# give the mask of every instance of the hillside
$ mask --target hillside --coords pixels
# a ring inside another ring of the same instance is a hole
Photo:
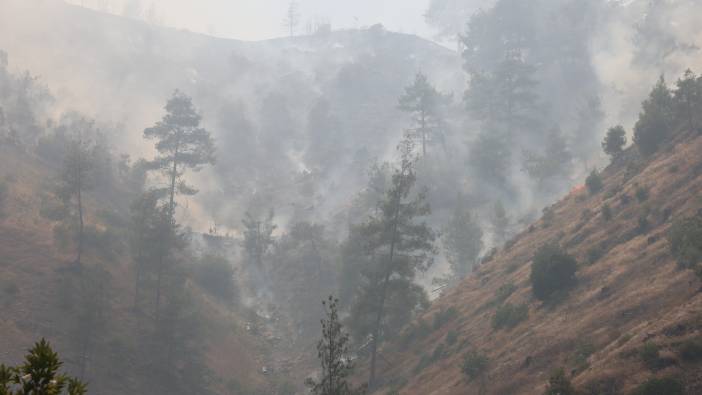
[[[340,205],[365,182],[366,162],[392,153],[406,121],[395,102],[419,70],[430,76],[440,89],[460,95],[465,84],[459,55],[420,37],[386,31],[380,26],[361,30],[335,31],[309,36],[253,42],[216,38],[180,30],[149,25],[140,21],[96,12],[55,0],[7,0],[0,2],[0,48],[8,53],[12,70],[29,70],[57,96],[53,111],[75,110],[118,127],[111,140],[120,151],[146,155],[140,134],[161,110],[165,99],[177,88],[189,94],[202,112],[204,126],[214,134],[221,152],[217,166],[194,182],[204,192],[193,201],[192,225],[204,231],[211,224],[206,217],[218,217],[220,225],[235,229],[245,209],[263,200],[270,200],[282,216],[305,216],[290,206],[307,204],[308,198],[300,195],[294,180],[314,172],[316,218],[338,212]],[[309,122],[320,110],[325,108],[336,123],[316,127]],[[275,158],[275,171],[264,171],[260,163]],[[313,133],[328,134],[330,141],[325,140]],[[335,182],[343,176],[350,182]],[[252,196],[254,190],[261,196]]]
[[[673,219],[692,216],[702,208],[702,137],[687,135],[649,161],[638,159],[631,148],[627,160],[612,164],[603,173],[605,189],[592,197],[583,186],[546,210],[543,218],[516,237],[465,281],[436,300],[429,311],[382,351],[380,367],[385,385],[379,393],[395,388],[403,395],[514,394],[542,394],[552,370],[563,367],[576,387],[589,390],[586,394],[627,393],[650,376],[681,377],[689,394],[702,393],[702,366],[684,361],[679,355],[682,342],[702,336],[702,298],[699,281],[692,271],[679,269],[670,253],[666,233]],[[554,240],[578,259],[577,286],[559,303],[542,304],[533,297],[529,280],[531,261],[537,248]],[[514,284],[513,292],[501,292],[506,303],[528,305],[528,318],[511,329],[493,329],[491,324],[498,304],[498,290],[508,284]],[[487,372],[482,380],[471,380],[461,372],[464,356],[469,350],[483,353],[488,359]],[[657,344],[664,362],[651,371],[641,361],[640,352],[648,341]],[[614,213],[609,221],[603,220],[602,209],[606,203]],[[455,315],[444,313],[454,308]],[[435,318],[443,312],[444,320]]]
[[[144,318],[133,310],[133,264],[128,256],[121,255],[115,260],[108,260],[92,251],[85,257],[84,270],[105,266],[109,273],[109,316],[104,327],[100,328],[100,340],[94,340],[86,371],[80,374],[79,338],[82,332],[76,328],[83,302],[80,289],[70,285],[80,279],[80,270],[73,265],[73,253],[59,247],[53,237],[53,223],[40,215],[42,197],[55,172],[44,161],[29,153],[19,151],[12,147],[2,146],[0,150],[0,182],[7,187],[0,223],[0,303],[2,314],[0,321],[0,362],[12,364],[21,361],[26,352],[37,339],[47,338],[64,358],[66,371],[89,378],[92,393],[114,394],[135,393],[149,393],[144,388],[149,382],[146,374],[133,371],[147,368],[138,351],[143,346],[136,335]],[[247,333],[242,310],[233,310],[204,293],[195,283],[189,286],[195,297],[195,303],[202,318],[201,326],[206,367],[212,379],[211,389],[219,393],[231,393],[234,387],[253,392],[260,387],[264,393],[273,384],[259,371],[269,360],[270,346],[263,338]],[[93,219],[97,208],[106,208],[105,201],[98,203],[90,196],[88,214]]]

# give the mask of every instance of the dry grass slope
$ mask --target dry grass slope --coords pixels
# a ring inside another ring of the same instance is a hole
[[[409,347],[388,346],[384,348],[380,375],[385,378],[385,385],[377,394],[397,388],[401,395],[542,394],[551,371],[562,366],[577,388],[584,388],[596,384],[618,389],[618,393],[626,394],[652,375],[681,377],[689,393],[702,393],[702,366],[683,361],[676,352],[681,342],[702,335],[702,295],[699,281],[692,272],[679,269],[669,252],[666,232],[673,219],[695,214],[702,206],[702,137],[686,137],[648,161],[630,161],[610,166],[603,172],[604,190],[592,196],[581,187],[548,209],[549,214],[517,237],[466,281],[437,300],[421,319],[429,323],[438,311],[451,307],[458,309],[457,317]],[[578,259],[577,285],[560,304],[544,304],[533,298],[529,278],[531,260],[537,247],[555,240]],[[512,329],[494,330],[491,323],[496,308],[495,295],[500,287],[511,282],[517,288],[504,302],[528,305],[529,317]],[[483,380],[469,380],[461,371],[464,355],[471,350],[476,350],[488,356],[489,364]],[[668,366],[653,372],[642,364],[639,351],[646,342],[658,344]],[[451,332],[457,339],[426,367],[417,367],[421,358],[432,354]],[[601,215],[604,204],[611,208],[612,218],[608,221]],[[640,201],[636,196],[639,189],[648,190],[648,197]],[[641,222],[649,224],[646,231],[640,230]]]

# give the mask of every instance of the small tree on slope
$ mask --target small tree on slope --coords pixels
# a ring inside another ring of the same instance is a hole
[[[313,395],[345,395],[360,394],[364,392],[362,388],[355,391],[346,379],[354,366],[348,359],[348,334],[344,333],[342,326],[339,320],[337,308],[338,300],[329,295],[328,301],[322,302],[325,308],[326,318],[321,320],[322,330],[322,337],[317,346],[318,354],[322,369],[322,376],[319,382],[309,378],[306,383]]]

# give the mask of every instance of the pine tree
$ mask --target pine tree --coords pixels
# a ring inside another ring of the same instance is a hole
[[[435,87],[430,84],[426,76],[420,72],[416,76],[413,84],[405,88],[405,94],[399,98],[399,108],[403,111],[411,114],[413,126],[409,131],[412,136],[421,142],[421,146],[422,156],[426,156],[427,149],[427,145],[443,142],[446,125],[443,114],[446,106],[450,103],[451,97],[438,92]]]
[[[183,177],[187,169],[198,171],[205,165],[214,164],[214,144],[209,132],[200,127],[201,117],[194,108],[191,98],[176,90],[165,106],[167,114],[152,127],[144,130],[144,138],[156,140],[156,149],[159,154],[152,162],[152,167],[162,171],[169,181],[168,192],[169,199],[168,204],[169,215],[173,217],[175,210],[175,198],[176,194],[192,195],[198,192],[184,183]]]
[[[676,105],[676,114],[686,121],[689,131],[695,131],[699,123],[699,114],[702,109],[702,77],[698,77],[688,68],[682,78],[678,79],[673,97]]]
[[[483,232],[473,215],[458,203],[451,218],[444,228],[442,236],[442,243],[454,277],[459,280],[467,276],[473,266],[477,263],[477,259],[483,247],[483,242],[482,240]]]
[[[640,152],[645,155],[650,155],[657,151],[660,145],[670,138],[672,132],[673,118],[673,99],[662,75],[659,80],[651,92],[647,100],[642,103],[643,109],[635,126],[634,135],[634,140]]]
[[[626,132],[624,128],[620,125],[613,127],[609,129],[602,143],[602,147],[605,153],[613,159],[618,157],[623,151],[623,147],[625,146],[627,141],[626,136]]]
[[[82,118],[73,121],[69,126],[73,135],[69,138],[66,152],[63,162],[60,187],[58,193],[65,205],[68,212],[73,213],[77,224],[76,235],[77,249],[75,262],[80,266],[84,247],[84,194],[94,186],[94,160],[91,143],[89,138],[94,132],[94,122]]]
[[[155,317],[158,322],[161,297],[161,286],[164,269],[164,263],[173,239],[175,225],[175,194],[194,195],[198,191],[187,185],[183,179],[186,170],[198,171],[205,165],[214,163],[214,144],[209,132],[200,127],[201,117],[194,108],[191,98],[176,90],[165,106],[166,115],[152,127],[144,130],[144,138],[156,140],[155,145],[158,155],[151,163],[152,168],[161,171],[168,178],[168,198],[166,222],[161,228],[163,232],[162,239],[164,245],[158,258],[157,269],[156,304],[156,312]]]
[[[10,367],[0,364],[0,395],[83,395],[87,393],[87,386],[79,380],[60,373],[59,370],[63,364],[59,359],[58,355],[46,340],[42,340],[36,343],[26,356],[23,364],[16,367]]]
[[[343,331],[343,327],[339,320],[337,305],[339,300],[329,296],[328,301],[323,302],[326,318],[321,320],[322,330],[322,338],[317,345],[318,357],[321,363],[321,381],[309,379],[305,382],[313,395],[347,395],[360,394],[363,390],[354,390],[347,379],[353,368],[353,364],[349,359],[348,343],[349,335]]]
[[[359,332],[365,333],[371,336],[370,349],[371,357],[369,387],[374,388],[378,347],[382,340],[387,312],[386,303],[390,300],[395,300],[400,295],[405,298],[402,311],[393,312],[400,319],[394,323],[400,326],[411,318],[416,306],[411,299],[416,298],[417,288],[412,281],[417,271],[425,271],[433,262],[435,234],[426,223],[416,221],[430,213],[430,208],[422,191],[414,197],[410,196],[416,180],[414,168],[416,159],[413,155],[414,145],[412,140],[406,139],[400,146],[402,157],[399,168],[395,169],[390,187],[385,196],[378,206],[377,214],[360,226],[364,247],[358,254],[365,254],[370,258],[361,260],[371,264],[361,272],[363,284],[356,297],[352,311],[354,325],[362,328]]]
[[[164,232],[162,228],[166,220],[167,213],[164,207],[159,206],[160,191],[148,191],[137,197],[130,207],[131,220],[129,226],[129,243],[131,256],[135,270],[134,309],[139,309],[142,295],[142,289],[149,275],[154,273],[154,263],[158,262],[159,256],[166,255],[164,249],[168,248],[163,239]]]
[[[273,222],[276,213],[271,209],[263,221],[256,218],[247,212],[242,222],[244,226],[244,238],[243,245],[249,259],[249,263],[254,264],[261,269],[263,262],[263,258],[266,253],[274,242],[273,233],[277,227]]]

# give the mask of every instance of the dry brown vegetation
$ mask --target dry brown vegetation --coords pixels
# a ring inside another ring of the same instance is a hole
[[[513,242],[461,284],[438,299],[421,319],[429,322],[438,311],[452,307],[459,311],[456,318],[406,347],[390,344],[384,347],[380,373],[385,385],[377,394],[397,388],[402,395],[542,394],[552,370],[563,367],[575,386],[588,394],[601,394],[585,390],[596,386],[618,389],[616,393],[626,394],[649,377],[679,377],[689,393],[702,393],[702,366],[680,358],[680,346],[684,341],[702,336],[702,295],[699,281],[691,270],[679,269],[670,253],[666,233],[673,219],[693,215],[702,207],[702,136],[681,137],[668,149],[645,161],[629,150],[628,158],[610,166],[602,172],[605,188],[595,195],[580,187],[548,209],[548,225],[543,219],[517,236]],[[533,297],[529,280],[531,260],[537,248],[546,243],[556,241],[578,260],[577,285],[559,303],[541,303]],[[526,303],[529,309],[528,318],[511,329],[494,330],[491,322],[499,303],[495,301],[498,288],[511,283],[517,287],[503,302],[515,305]],[[483,380],[472,380],[461,372],[465,354],[474,350],[483,353],[490,360]],[[656,343],[666,363],[653,372],[641,360],[640,351],[646,342]],[[457,334],[457,340],[443,350],[443,357],[418,369],[419,360],[444,342],[449,331]],[[648,189],[648,198],[640,202],[636,197],[639,188]],[[612,220],[603,219],[602,207],[611,207]],[[640,218],[645,218],[648,226],[642,230]],[[623,194],[630,196],[629,202],[624,204]]]

